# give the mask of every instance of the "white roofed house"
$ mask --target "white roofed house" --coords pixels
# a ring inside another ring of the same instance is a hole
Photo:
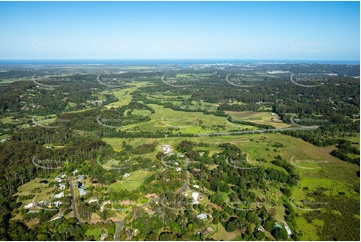
[[[55,207],[58,208],[59,208],[59,206],[63,203],[61,201],[58,201],[54,202]]]
[[[64,192],[62,192],[53,196],[55,197],[53,198],[60,198],[64,197]]]
[[[198,199],[199,193],[198,192],[194,192],[192,193],[193,203],[197,204],[198,203]]]
[[[33,207],[35,205],[33,203],[29,203],[29,204],[24,206],[25,209],[28,209]]]

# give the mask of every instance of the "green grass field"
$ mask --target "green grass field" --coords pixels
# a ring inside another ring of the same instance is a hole
[[[108,91],[111,92],[118,98],[118,101],[111,103],[105,106],[107,108],[116,107],[120,107],[129,104],[132,98],[132,95],[129,94],[137,89],[137,87],[133,87],[135,88],[130,88],[122,89],[114,91]]]
[[[277,114],[273,116],[271,116],[271,112],[261,112],[245,111],[241,112],[231,111],[225,111],[225,113],[231,115],[233,119],[252,122],[259,124],[271,125],[277,128],[284,128],[289,127],[291,126],[287,124],[282,122]],[[269,120],[273,118],[277,119],[277,122],[273,122]]]
[[[241,231],[237,231],[237,230],[233,232],[227,232],[221,223],[219,223],[216,225],[217,229],[216,227],[217,232],[213,235],[210,237],[217,241],[223,240],[226,241],[230,241],[234,239],[238,236],[239,236],[240,232]]]
[[[158,105],[151,104],[150,106],[155,110],[155,113],[150,115],[152,120],[148,122],[129,126],[123,129],[125,131],[135,131],[139,129],[146,131],[152,131],[161,130],[165,131],[171,129],[179,129],[179,131],[174,131],[177,132],[199,134],[222,132],[233,130],[249,129],[253,130],[257,129],[256,127],[247,125],[237,125],[231,124],[223,117],[219,117],[212,115],[205,115],[201,112],[191,112],[175,111],[171,109],[162,107]],[[216,128],[217,125],[224,125],[225,129],[220,128]]]
[[[132,174],[127,178],[123,178],[123,180],[109,185],[107,190],[112,189],[116,191],[122,190],[126,190],[131,191],[137,189],[144,181],[147,178],[151,175],[151,172],[145,171],[138,171],[140,170],[129,173]]]
[[[100,228],[96,228],[94,229],[88,229],[85,234],[85,235],[89,236],[93,235],[95,240],[100,240],[100,237],[101,235],[104,231],[104,229]]]

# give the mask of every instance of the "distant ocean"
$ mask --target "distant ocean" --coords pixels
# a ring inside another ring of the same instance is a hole
[[[0,60],[0,64],[11,64],[48,65],[66,65],[70,64],[83,65],[161,65],[179,65],[183,67],[196,64],[219,64],[223,63],[244,64],[266,63],[273,64],[295,64],[299,63],[320,64],[350,64],[359,65],[361,61],[357,60],[248,60],[226,59],[159,59],[119,60],[113,59],[109,60],[103,59],[81,59],[77,60],[73,59],[67,60],[61,60]]]

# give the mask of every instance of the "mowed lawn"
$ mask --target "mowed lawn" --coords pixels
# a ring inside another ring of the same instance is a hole
[[[225,113],[231,115],[233,119],[252,122],[259,124],[271,125],[275,127],[276,128],[284,128],[289,127],[291,126],[287,124],[282,122],[277,114],[276,113],[273,117],[270,112],[262,112],[244,111],[240,112],[232,111],[225,111]],[[277,119],[277,122],[273,122],[269,120],[273,118]]]
[[[138,170],[130,173],[131,175],[127,178],[123,178],[123,180],[109,185],[107,186],[109,192],[109,189],[112,189],[116,191],[125,190],[132,191],[138,188],[152,173],[147,171],[142,171]]]

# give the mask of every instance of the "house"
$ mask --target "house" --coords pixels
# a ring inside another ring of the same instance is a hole
[[[130,205],[131,204],[130,200],[125,200],[120,203],[122,205]]]
[[[59,184],[62,180],[62,179],[58,177],[53,180],[57,181]]]
[[[159,197],[154,193],[150,194],[147,194],[146,197],[148,199],[154,197]]]
[[[54,201],[54,205],[56,208],[60,208],[58,207],[63,203],[60,201],[56,201],[55,203]]]
[[[64,190],[65,189],[65,185],[63,184],[59,184],[59,190]]]
[[[78,171],[77,169],[72,172],[74,176]]]
[[[194,188],[198,188],[199,190],[199,185],[193,185]]]
[[[86,195],[86,191],[84,189],[80,188],[79,190],[80,194],[80,196]]]
[[[265,232],[265,230],[263,226],[261,224],[258,228],[258,231],[263,232]]]
[[[78,180],[80,181],[84,179],[84,175],[78,175]]]
[[[99,201],[97,200],[99,199],[92,199],[88,201],[88,204],[95,202]]]
[[[25,209],[28,209],[34,206],[34,204],[33,203],[29,203],[29,204],[24,206]]]
[[[173,150],[173,147],[169,145],[162,145],[163,152],[168,155],[171,155]]]
[[[185,156],[183,154],[179,153],[177,155],[178,158],[183,158]]]
[[[192,195],[193,199],[193,203],[197,203],[196,204],[198,203],[198,199],[199,193],[197,192],[193,192]]]
[[[53,196],[55,197],[53,198],[60,198],[64,197],[64,192],[62,192]]]
[[[207,215],[203,213],[200,214],[196,216],[197,218],[202,220],[207,218]]]
[[[202,169],[193,168],[193,171],[196,172],[200,172],[201,170]]]
[[[123,177],[126,178],[130,176],[130,173],[126,173],[126,175],[125,173]]]
[[[64,174],[59,177],[62,178],[62,179],[66,177],[66,175]]]
[[[181,168],[177,167],[179,168],[176,168],[177,173],[178,172],[181,171]]]

